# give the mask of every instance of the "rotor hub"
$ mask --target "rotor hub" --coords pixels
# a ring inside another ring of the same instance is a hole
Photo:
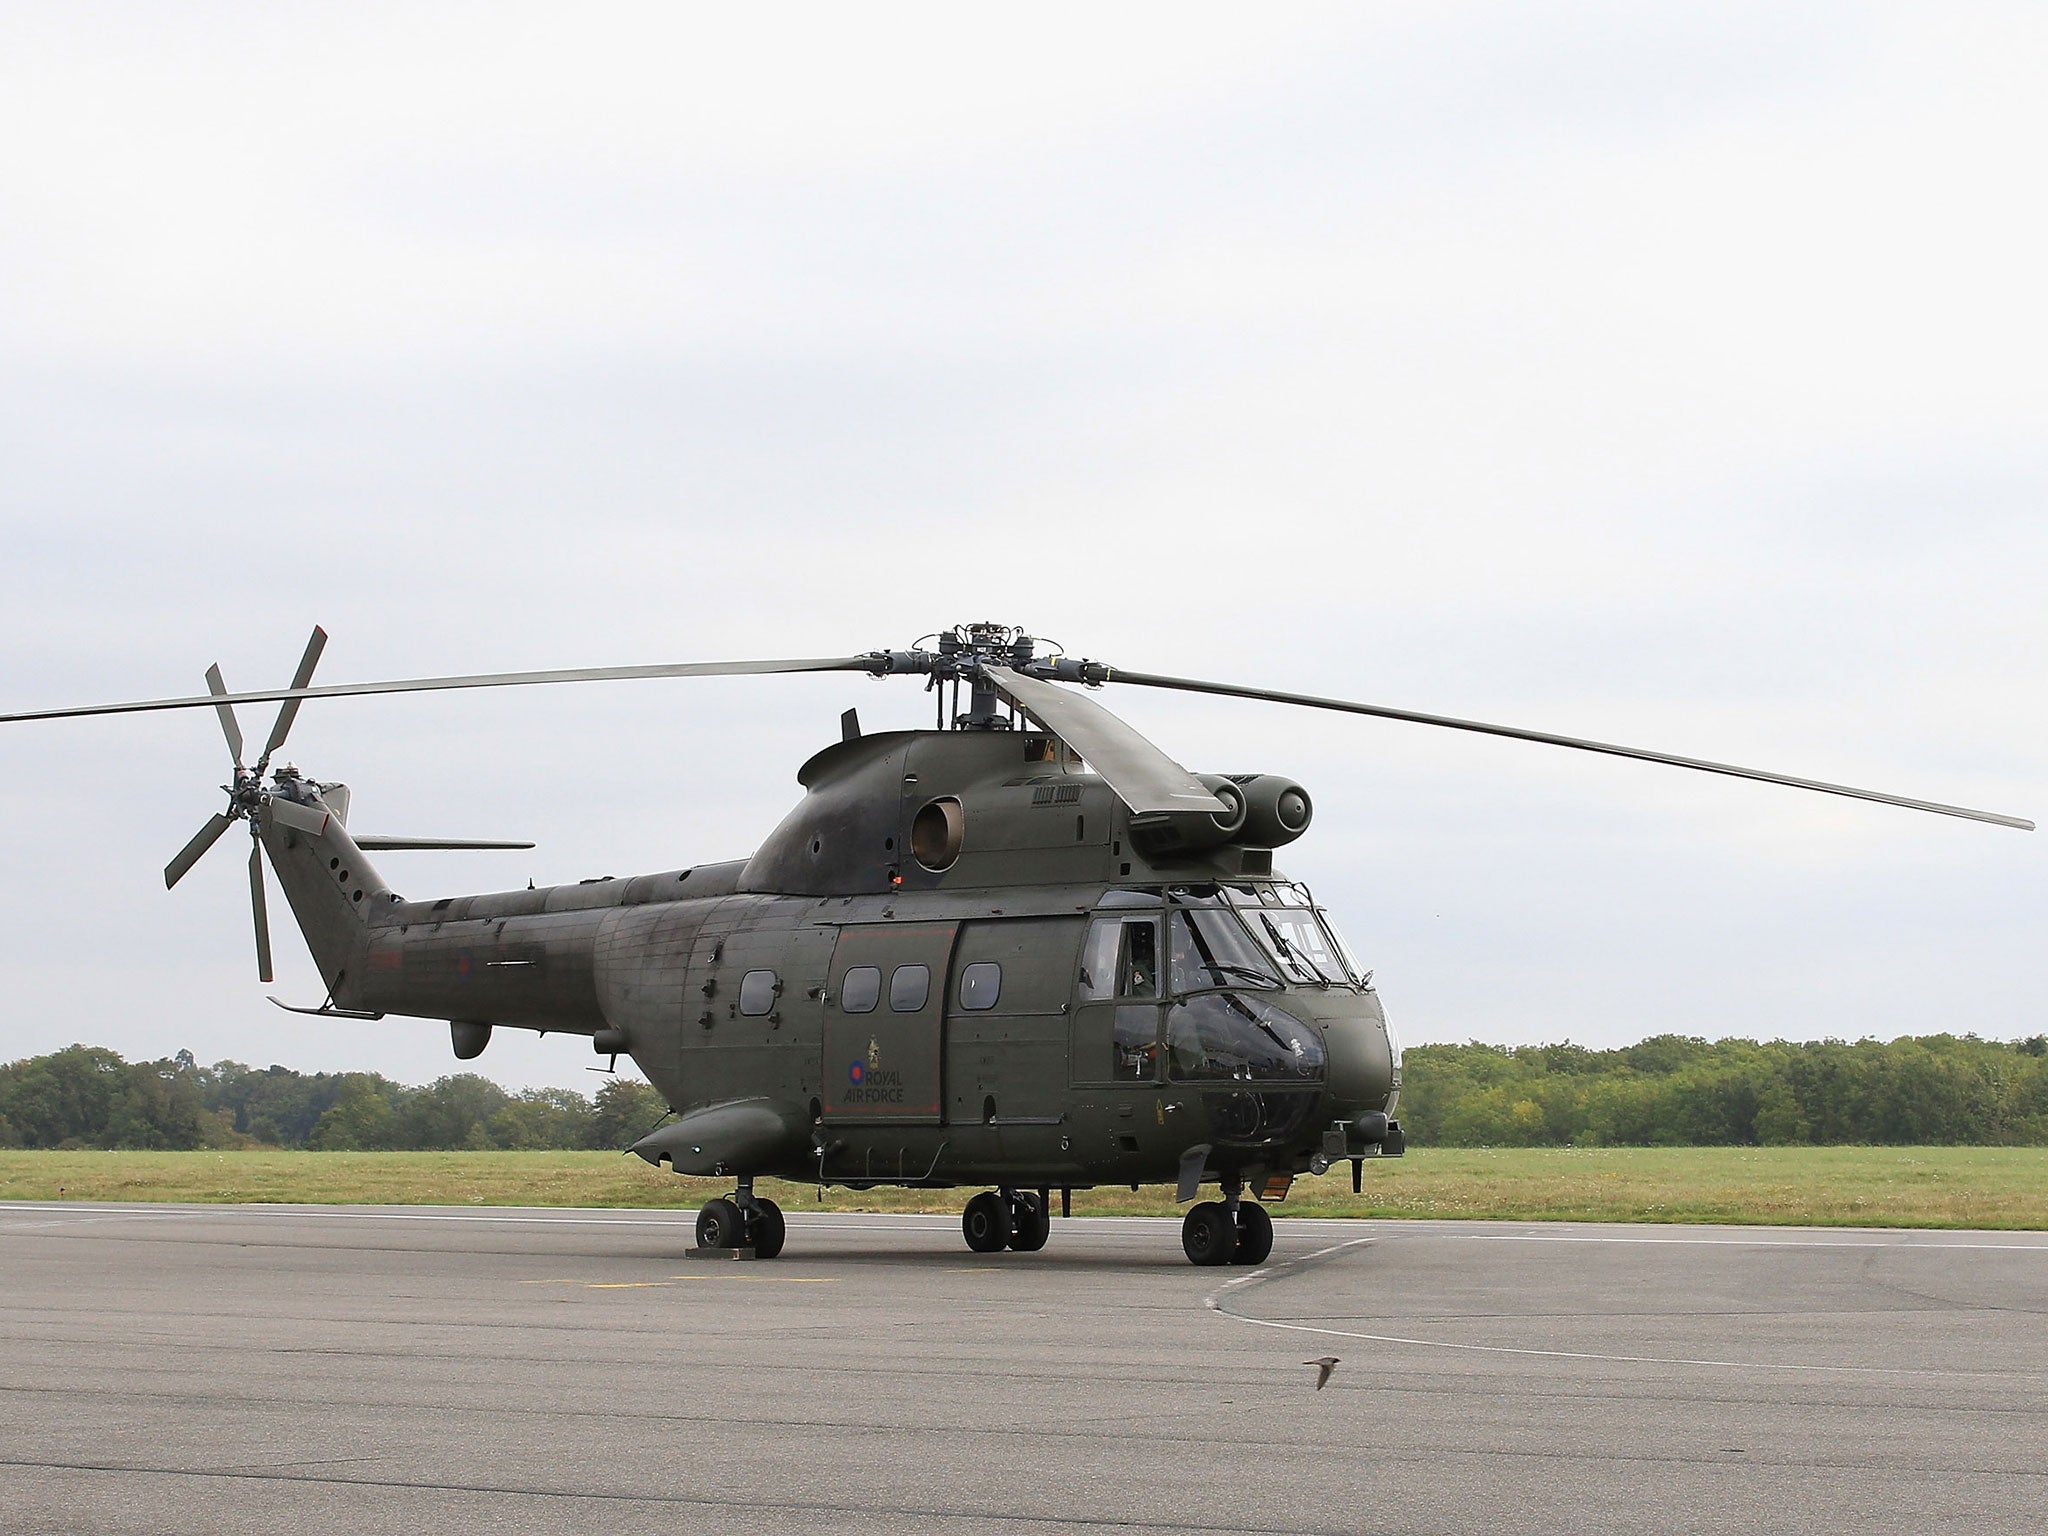
[[[939,724],[965,730],[1007,730],[1016,728],[1019,719],[1002,698],[987,669],[997,666],[1027,676],[1098,686],[1111,677],[1110,669],[1102,664],[1063,657],[1056,646],[1046,657],[1037,654],[1038,641],[1021,627],[984,621],[959,625],[928,638],[935,642],[932,648],[870,652],[866,658],[868,670],[876,677],[900,674],[926,675],[929,689],[942,692]],[[959,696],[963,683],[968,691],[964,709]]]

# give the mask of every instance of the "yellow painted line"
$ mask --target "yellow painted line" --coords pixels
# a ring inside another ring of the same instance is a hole
[[[516,1283],[531,1286],[554,1285],[601,1289],[665,1287],[678,1280],[709,1278],[700,1276],[675,1276],[663,1281],[643,1282],[593,1282],[576,1278],[555,1278],[524,1280]]]

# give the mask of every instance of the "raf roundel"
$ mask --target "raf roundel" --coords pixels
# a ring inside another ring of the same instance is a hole
[[[858,1086],[864,1081],[866,1070],[863,1062],[857,1059],[850,1063],[848,1071],[848,1081],[852,1084]]]

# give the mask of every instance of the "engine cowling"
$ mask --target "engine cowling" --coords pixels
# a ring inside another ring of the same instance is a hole
[[[1313,818],[1313,802],[1304,787],[1284,776],[1268,774],[1231,775],[1231,782],[1239,789],[1246,803],[1246,815],[1243,829],[1237,840],[1246,846],[1271,849],[1292,842],[1306,831]]]
[[[1242,839],[1250,807],[1244,793],[1234,781],[1221,775],[1197,775],[1198,781],[1226,806],[1222,812],[1155,812],[1130,817],[1131,838],[1140,850],[1153,857],[1197,853]]]

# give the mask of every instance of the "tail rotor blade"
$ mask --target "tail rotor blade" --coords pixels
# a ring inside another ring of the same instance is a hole
[[[249,874],[260,981],[267,983],[274,981],[267,913],[264,878],[262,871],[262,851],[260,843],[252,840]]]
[[[244,741],[232,706],[221,702],[216,707],[238,774],[242,769],[244,758]],[[217,663],[209,667],[206,678],[209,693],[218,698],[226,696],[228,692],[220,669]]]
[[[291,684],[293,692],[307,687],[328,638],[323,628],[315,625]],[[289,698],[282,705],[260,761],[264,767],[287,737],[302,702],[299,698]]]
[[[172,888],[212,846],[236,818],[223,814],[215,814],[164,869],[166,888]]]

